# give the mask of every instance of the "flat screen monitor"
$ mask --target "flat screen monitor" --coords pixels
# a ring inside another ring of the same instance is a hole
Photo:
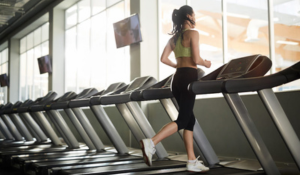
[[[5,73],[6,74],[1,74],[0,77],[0,81],[1,87],[9,86],[9,82],[7,74]]]
[[[51,59],[50,59],[49,55],[45,56],[44,56],[37,59],[38,61],[39,68],[40,72],[40,74],[46,73],[49,72],[47,73],[52,73]]]
[[[138,14],[135,14],[131,16],[115,23],[113,24],[115,37],[116,44],[117,48],[123,47],[134,43],[141,42],[142,40],[140,28],[140,24]]]

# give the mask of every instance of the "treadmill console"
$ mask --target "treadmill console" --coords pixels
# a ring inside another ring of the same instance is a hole
[[[217,77],[217,80],[222,79],[227,79],[231,78],[238,77],[248,72],[251,67],[260,55],[253,55],[249,56],[236,59],[231,60],[220,72]]]

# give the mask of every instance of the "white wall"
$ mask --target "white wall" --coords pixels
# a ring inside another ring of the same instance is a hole
[[[60,96],[64,94],[65,88],[64,90],[65,80],[65,32],[64,25],[65,27],[64,14],[64,10],[60,8],[55,8],[50,11],[49,16],[49,22],[50,26],[49,31],[49,55],[51,56],[52,60],[52,74],[49,74],[49,88],[47,89],[54,91]]]
[[[157,9],[158,5],[157,4],[157,0],[141,0],[140,3],[140,16],[142,35],[143,42],[141,42],[141,58],[140,62],[141,68],[141,76],[145,76],[148,75],[152,76],[158,80],[158,65],[159,61],[158,48],[158,24]]]
[[[10,83],[9,85],[9,89],[8,94],[9,92],[8,101],[10,102],[14,102],[18,101],[19,97],[19,82],[20,68],[19,64],[20,61],[19,56],[20,58],[19,51],[19,43],[20,45],[19,39],[12,38],[14,39],[10,39],[9,44],[9,79]]]

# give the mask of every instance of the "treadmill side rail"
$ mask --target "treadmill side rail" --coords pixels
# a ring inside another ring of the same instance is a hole
[[[71,144],[71,148],[79,148],[79,144],[76,138],[75,137],[72,133],[68,126],[58,111],[54,110],[50,110],[51,115],[54,119],[55,121],[56,119],[56,123],[60,125],[60,129],[64,132],[65,136],[67,137],[70,144]]]
[[[10,116],[14,123],[17,127],[21,133],[24,137],[26,141],[33,141],[33,137],[32,136],[23,122],[17,114],[13,113],[11,114],[10,115]]]
[[[9,116],[5,114],[1,115],[1,116],[3,120],[10,132],[13,136],[15,139],[15,141],[24,141],[20,133],[14,124],[11,120]]]
[[[0,126],[1,132],[2,132],[6,139],[10,140],[14,140],[14,138],[3,121],[1,117],[0,118]]]
[[[286,115],[272,89],[266,89],[258,91],[259,96],[267,109],[279,132],[287,145],[288,148],[297,165],[299,170],[300,170],[300,143],[299,139]]]
[[[47,111],[46,112],[52,122],[55,126],[57,130],[63,138],[63,139],[68,146],[69,147],[71,148],[72,146],[70,142],[67,137],[63,131],[60,126],[54,118],[49,110]]]
[[[141,109],[138,105],[137,102],[128,102],[126,104],[130,111],[131,111],[132,115],[140,127],[143,133],[145,134],[146,138],[151,138],[156,134],[150,124],[145,115]],[[164,147],[161,143],[159,143],[155,146],[156,148],[156,153],[160,160],[168,157],[168,154]]]
[[[130,130],[138,142],[143,139],[145,138],[145,137],[144,133],[143,133],[132,115],[130,111],[126,105],[127,104],[116,104],[116,106],[120,113],[123,117]]]
[[[124,142],[122,139],[114,126],[101,105],[95,105],[90,107],[92,111],[95,115],[97,119],[108,136],[108,137],[111,141],[118,152],[120,154],[128,154],[129,152],[129,151]]]
[[[28,112],[24,112],[26,113],[22,113],[23,118],[27,121],[30,126],[34,131],[37,136],[42,140],[40,141],[46,141],[48,140],[45,134],[40,127],[30,115]]]
[[[280,173],[274,162],[272,157],[269,152],[261,137],[244,104],[240,96],[236,93],[233,94],[223,93],[224,97],[226,100],[236,119],[239,124],[249,143],[264,170],[265,170],[266,174],[271,175],[280,175]]]
[[[89,137],[96,148],[97,151],[102,152],[105,150],[105,146],[104,145],[95,131],[93,127],[88,119],[84,113],[81,108],[72,108],[72,110],[74,113]]]
[[[55,132],[51,126],[49,122],[46,118],[42,112],[33,112],[34,114],[38,119],[45,129],[51,140],[55,146],[62,146],[62,143]]]
[[[220,162],[217,156],[203,131],[198,122],[196,118],[196,122],[194,126],[194,147],[195,153],[197,156],[197,153],[207,166],[212,167],[213,167]],[[162,105],[168,114],[168,115],[172,121],[176,120],[178,116],[178,111],[175,105],[172,100],[173,99],[160,99],[160,101]],[[183,132],[179,130],[179,133],[183,140]]]

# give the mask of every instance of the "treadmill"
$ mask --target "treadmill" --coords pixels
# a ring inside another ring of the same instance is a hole
[[[1,144],[1,147],[4,148],[15,146],[28,146],[28,147],[25,148],[29,148],[30,146],[27,145],[34,145],[39,144],[36,140],[31,134],[28,129],[28,128],[20,117],[20,116],[13,112],[13,109],[20,107],[23,103],[19,101],[18,100],[15,104],[11,105],[8,103],[4,106],[8,106],[7,107],[6,109],[1,109],[2,116],[3,120],[7,125],[9,129],[10,127],[11,133],[15,133],[12,135],[17,135],[13,138],[17,138],[15,141],[7,143]],[[25,147],[19,147],[23,149]]]
[[[135,138],[138,141],[147,137],[152,137],[155,133],[153,129],[150,125],[146,117],[139,106],[138,106],[137,102],[131,101],[130,94],[136,90],[140,90],[145,89],[153,85],[157,81],[152,77],[147,76],[145,77],[140,77],[135,79],[127,86],[109,95],[98,97],[92,97],[90,101],[91,105],[108,105],[115,104]],[[164,168],[182,168],[186,166],[186,162],[171,160],[168,159],[168,154],[161,143],[156,146],[156,157],[153,158],[157,160],[155,160],[152,167],[148,167],[142,160],[139,163],[135,162],[123,164],[118,164],[102,165],[98,167],[88,168],[81,168],[66,170],[59,171],[55,174],[107,174],[113,172],[128,172],[144,170],[154,170]],[[56,169],[52,168],[50,172]]]
[[[274,87],[282,85],[298,79],[300,78],[300,62],[299,62],[281,71],[274,74],[263,77],[251,78],[245,78],[233,80],[229,80],[225,82],[224,86],[224,90],[229,93],[236,93],[253,91],[257,91],[260,98],[270,115],[276,127],[281,135],[297,166],[300,171],[300,143],[299,139],[285,113],[277,98],[272,89]]]
[[[9,102],[1,108],[0,112],[0,116],[3,121],[7,127],[11,134],[13,138],[14,139],[10,140],[12,142],[1,142],[0,144],[2,148],[3,145],[7,145],[20,144],[24,143],[24,142],[23,138],[18,130],[8,115],[6,114],[5,113],[6,110],[11,108],[13,105],[13,104]]]
[[[41,140],[36,140],[39,138],[35,138],[30,134],[35,132],[32,131],[32,129],[30,133],[27,129],[31,129],[28,124],[26,120],[22,119],[21,119],[19,115],[17,115],[16,111],[19,107],[26,106],[33,103],[31,100],[27,100],[23,103],[18,101],[14,104],[8,103],[4,106],[2,105],[0,112],[4,120],[1,119],[0,124],[1,127],[5,136],[5,137],[9,138],[7,143],[1,143],[1,147],[7,149],[7,147],[15,146],[19,146],[23,149],[25,145],[31,145],[39,142],[39,144],[48,144],[51,142],[41,142]],[[20,141],[15,141],[13,135],[16,135],[16,137]],[[25,140],[21,139],[22,136],[23,136],[24,136]],[[36,101],[40,100],[40,98],[36,100]],[[15,134],[11,134],[11,132],[13,133]],[[20,134],[22,135],[21,137]]]
[[[72,168],[79,167],[88,167],[96,165],[96,166],[110,163],[117,161],[121,161],[118,163],[127,162],[143,162],[142,157],[138,156],[129,155],[129,152],[124,142],[123,142],[110,122],[101,125],[108,129],[107,132],[110,134],[115,133],[114,138],[111,140],[117,141],[116,150],[118,151],[118,155],[114,153],[116,152],[106,151],[104,146],[96,134],[87,118],[83,112],[79,107],[89,106],[91,104],[89,103],[90,99],[89,96],[82,96],[82,98],[77,98],[70,101],[66,104],[60,104],[52,105],[52,107],[57,108],[59,107],[64,108],[65,111],[68,112],[69,116],[73,121],[77,121],[81,127],[87,134],[91,140],[98,152],[90,155],[74,158],[65,157],[35,160],[31,167],[28,171],[35,171],[35,174],[47,174],[49,169],[53,167],[65,167],[71,166]],[[90,95],[100,96],[108,94],[117,89],[125,85],[124,83],[115,83],[110,85],[107,89],[97,93]],[[101,106],[94,106],[93,112],[94,111],[104,110]],[[100,121],[106,120],[101,116],[96,115],[98,120]],[[96,140],[99,139],[100,143]]]
[[[266,174],[273,175],[280,174],[280,173],[273,160],[259,133],[239,95],[236,93],[229,93],[224,89],[224,85],[228,80],[236,78],[246,78],[263,76],[270,69],[271,65],[270,59],[265,56],[257,55],[252,55],[254,56],[249,56],[238,59],[233,59],[227,64],[221,67],[216,71],[204,77],[200,81],[192,82],[189,86],[189,90],[196,94],[201,94],[218,93],[222,92],[225,99],[233,113],[236,119],[247,139],[250,145],[262,167]],[[230,166],[238,168],[238,165],[234,166]]]
[[[29,152],[18,155],[11,156],[12,164],[16,167],[22,167],[23,170],[26,170],[31,163],[36,162],[40,159],[46,159],[50,160],[50,159],[63,157],[68,156],[68,159],[81,159],[77,156],[87,155],[91,152],[94,152],[94,147],[88,147],[79,143],[76,139],[62,117],[57,111],[53,110],[51,106],[55,104],[60,103],[60,104],[72,99],[82,97],[80,96],[89,95],[93,90],[91,89],[86,89],[81,92],[78,96],[75,92],[67,92],[61,97],[54,101],[48,103],[38,104],[32,105],[30,108],[32,112],[40,112],[46,110],[47,115],[48,115],[52,122],[55,126],[60,134],[64,139],[69,147],[64,147],[58,152],[50,152],[53,150],[44,150],[40,152],[33,154]],[[64,158],[60,160],[66,160],[67,158]]]
[[[72,170],[64,171],[60,174],[116,174],[120,173],[129,174],[161,174],[165,173],[176,174],[189,174],[186,172],[186,168],[182,168],[178,167],[174,168],[161,166],[159,160],[158,162],[154,161],[153,165],[156,169],[152,167],[151,168],[147,167],[143,167],[143,165],[138,165],[134,167],[136,168],[131,169],[127,167],[127,165],[114,166],[108,167],[102,167],[90,169],[83,170],[77,169],[79,170]],[[259,55],[254,55],[256,56],[240,58],[237,62],[233,60],[227,64],[234,67],[238,63],[245,64],[249,67],[245,67],[246,71],[238,76],[259,76],[263,75],[270,69],[271,65],[271,61],[267,58]],[[217,168],[213,168],[206,174],[265,174],[265,172],[257,171],[251,171],[215,166]],[[150,88],[141,92],[138,98],[139,93],[131,92],[131,99],[133,98],[137,100],[142,97],[150,98],[158,91]],[[203,79],[216,79],[212,77],[220,72],[225,66],[221,67],[207,76],[203,77]],[[274,163],[272,159],[268,159],[267,163],[271,168]],[[203,144],[198,147],[205,147],[207,143],[204,141],[198,144]],[[273,165],[274,169],[271,173],[276,174],[278,169]],[[264,155],[268,156],[268,150],[263,150],[266,151]],[[170,98],[170,96],[166,95],[165,98]],[[139,121],[139,116],[135,121]],[[131,108],[130,112],[131,111],[136,110]],[[196,138],[198,133],[195,132]],[[159,87],[158,83],[156,87],[157,88]],[[206,156],[206,161],[209,160]],[[219,81],[225,81],[223,80],[216,80]],[[212,87],[208,88],[212,90]],[[143,126],[142,128],[147,128]],[[150,135],[146,137],[151,137]],[[234,75],[237,77],[237,74]],[[153,93],[149,93],[152,91]],[[163,83],[159,84],[162,85]],[[165,91],[164,90],[159,92]]]
[[[205,165],[211,168],[207,173],[212,174],[229,174],[233,173],[248,174],[266,174],[263,172],[251,172],[251,169],[249,167],[249,171],[245,170],[228,168],[223,167],[224,163],[219,161],[209,143],[199,124],[196,119],[196,122],[194,128],[194,147],[198,148],[195,149],[195,154],[199,154],[196,151],[197,149],[202,153],[200,157],[203,161]],[[145,90],[132,92],[131,99],[136,101],[155,100],[159,100],[169,116],[171,120],[175,120],[178,114],[178,106],[174,98],[170,89],[170,83],[172,80],[172,76],[170,76]],[[164,169],[156,172],[154,171],[140,171],[137,173],[132,172],[129,174],[153,174],[157,173],[161,174],[168,173],[176,174],[176,171],[172,170]],[[263,60],[257,59],[261,56],[255,54],[253,61],[252,59],[253,64],[259,64],[255,62],[260,62]],[[268,64],[269,60],[267,58],[264,65],[260,65],[267,69],[271,67]],[[230,163],[230,165],[239,163],[239,161],[224,161]],[[220,72],[220,68],[208,75],[206,77],[216,73],[216,72]],[[184,172],[180,172],[179,174],[184,174]],[[202,78],[202,75],[197,77]],[[186,169],[181,170],[186,172]],[[239,58],[242,59],[248,59],[246,58]],[[227,64],[232,64],[231,62]]]
[[[5,143],[10,143],[14,141],[15,139],[9,129],[6,124],[3,120],[1,116],[0,119],[0,127],[1,133],[2,133],[4,137],[0,144],[2,148],[2,145],[5,145]],[[2,114],[7,107],[8,104],[5,105],[1,105],[0,110],[0,115],[2,115]],[[11,103],[9,104],[10,106],[11,104]]]
[[[55,153],[47,153],[49,152],[56,151],[60,151],[59,155],[62,155],[61,151],[65,151],[65,150],[69,149],[69,151],[74,150],[80,150],[82,149],[84,151],[88,149],[85,145],[81,145],[81,147],[71,147],[69,144],[68,146],[62,143],[50,125],[50,124],[43,114],[39,108],[41,106],[48,105],[54,102],[55,101],[61,101],[74,98],[77,94],[73,92],[68,92],[66,93],[61,97],[53,101],[53,94],[54,93],[50,92],[50,98],[49,100],[49,95],[47,95],[43,98],[39,98],[38,102],[32,103],[32,101],[30,102],[26,101],[21,107],[25,108],[25,107],[36,117],[40,117],[34,119],[39,119],[39,121],[43,123],[43,125],[47,127],[47,133],[52,137],[55,142],[52,142],[55,144],[47,144],[33,145],[24,147],[24,146],[19,148],[25,150],[9,151],[4,151],[2,160],[3,159],[5,159],[5,163],[13,166],[15,158],[22,157],[29,157],[31,156],[42,155],[44,159],[46,155],[51,155]],[[32,126],[34,126],[39,127],[31,117],[29,114],[24,117],[24,114],[19,114],[22,116],[23,120],[28,122],[29,123],[36,124]],[[16,112],[22,110],[19,108],[13,108]],[[27,128],[31,128],[31,131],[35,131],[30,127]],[[32,148],[30,149],[23,149],[25,148]],[[60,131],[60,128],[57,129]],[[63,133],[60,134],[63,135]],[[55,122],[54,125],[56,124]]]
[[[17,108],[13,108],[13,112],[15,113],[19,113],[19,114],[21,117],[30,127],[27,128],[31,128],[31,133],[33,133],[39,142],[44,143],[50,143],[50,141],[44,133],[45,129],[43,127],[43,130],[41,129],[44,125],[40,127],[37,123],[37,121],[40,125],[41,123],[42,118],[38,118],[34,115],[36,115],[36,113],[31,113],[31,115],[29,114],[30,110],[29,106],[36,103],[42,103],[48,100],[49,100],[53,99],[56,95],[56,93],[49,92],[45,97],[39,98],[34,102],[33,102],[30,100],[27,101],[19,105],[15,104],[14,106],[18,106]],[[23,151],[19,149],[30,148],[30,146],[22,146],[22,144],[20,144],[20,147],[15,147],[4,149],[6,150],[1,150],[0,153],[1,154],[5,152],[18,152]],[[15,128],[14,124],[11,121],[9,117],[7,115],[3,115],[7,118],[5,119],[9,119],[11,127],[13,126],[17,132],[16,126]],[[11,103],[9,103],[7,104],[11,106],[9,107],[13,107]],[[31,117],[32,114],[35,119],[35,120]],[[10,114],[13,116],[16,116],[12,114]],[[20,134],[19,131],[18,134]]]
[[[14,113],[13,114],[13,109],[16,108],[20,107],[22,104],[22,102],[18,101],[14,104],[13,104],[11,108],[4,111],[4,114],[8,115],[13,122],[17,129],[24,138],[24,142],[20,144],[23,145],[31,145],[36,143],[36,140],[32,135],[28,129],[28,128],[20,117],[20,116]]]

